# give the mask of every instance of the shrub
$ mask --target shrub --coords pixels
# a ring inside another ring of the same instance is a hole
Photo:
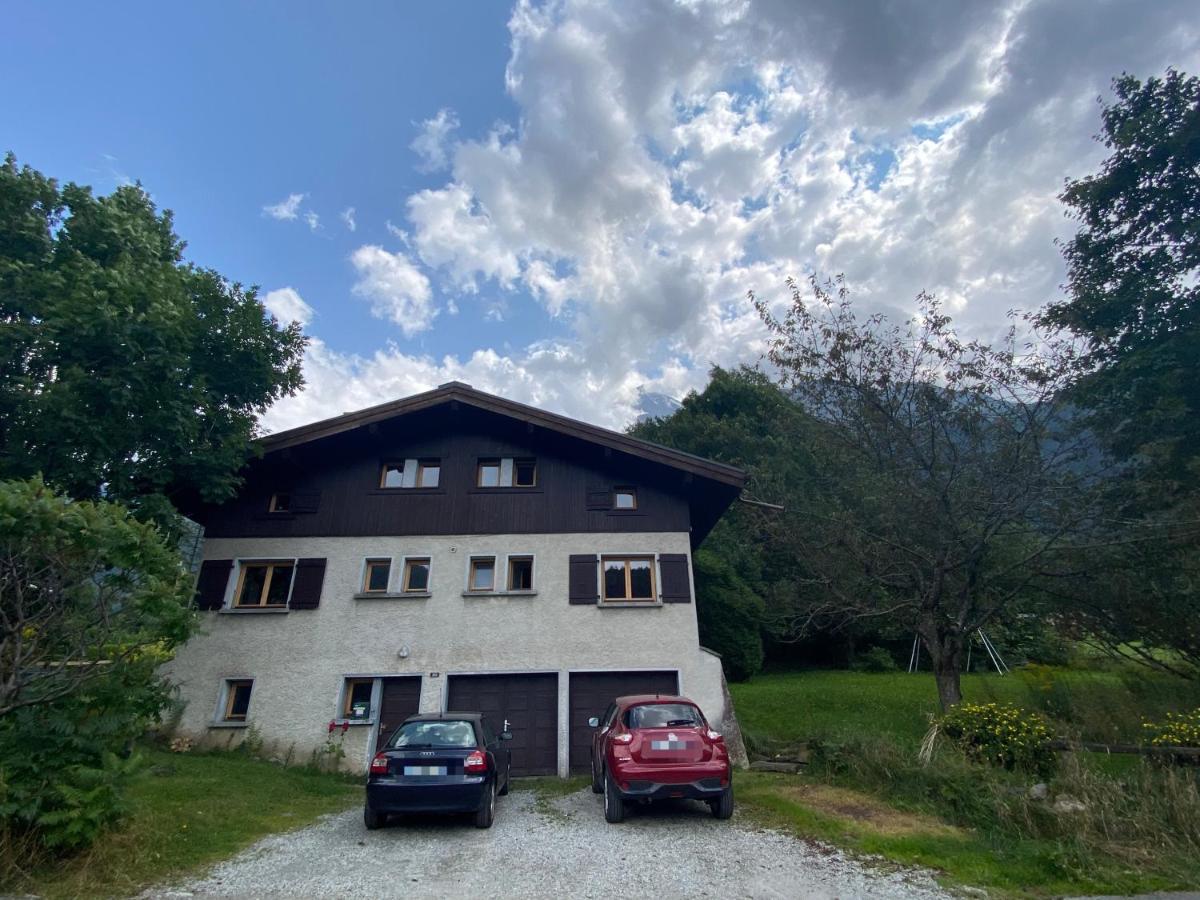
[[[883,647],[877,646],[872,646],[865,651],[857,655],[851,665],[852,670],[867,672],[884,672],[895,671],[897,667],[895,660],[890,651]]]
[[[1147,742],[1153,746],[1190,747],[1200,747],[1200,707],[1187,713],[1166,713],[1165,721],[1157,723],[1145,722],[1143,727],[1147,733]]]
[[[980,704],[961,703],[942,716],[938,722],[941,732],[954,741],[969,758],[1011,771],[1023,771],[1045,776],[1052,774],[1058,760],[1050,746],[1051,734],[1044,719],[1038,714],[1025,711],[1011,705],[994,703]]]

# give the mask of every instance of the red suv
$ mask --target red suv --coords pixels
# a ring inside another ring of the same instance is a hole
[[[722,735],[711,729],[698,706],[686,697],[659,695],[639,695],[616,698],[602,717],[588,719],[593,729],[591,765],[594,793],[604,793],[605,820],[614,824],[623,821],[627,803],[673,798],[688,798],[706,801],[717,818],[728,819],[733,813],[732,767]]]

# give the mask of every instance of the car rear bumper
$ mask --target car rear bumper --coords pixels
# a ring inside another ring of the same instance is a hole
[[[373,781],[368,783],[366,789],[366,803],[369,808],[379,813],[458,812],[475,812],[486,802],[491,786],[491,778],[483,776],[467,776],[450,781],[417,782],[394,779]]]
[[[659,800],[676,798],[701,800],[706,801],[719,799],[729,787],[730,782],[726,779],[724,785],[719,775],[683,783],[664,783],[642,779],[632,779],[625,783],[628,787],[621,787],[619,791],[623,800]]]

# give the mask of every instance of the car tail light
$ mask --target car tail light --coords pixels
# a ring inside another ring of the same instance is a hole
[[[630,744],[633,739],[632,733],[626,732],[611,736],[614,743],[626,744]]]
[[[711,729],[709,729],[706,733],[707,738],[712,741],[723,741],[723,736],[721,733]]]
[[[488,765],[486,757],[482,751],[477,750],[469,754],[464,763],[464,772],[470,774],[485,773],[488,769]]]
[[[382,752],[377,754],[372,760],[369,770],[370,774],[375,775],[386,775],[389,771],[389,761],[387,756]]]

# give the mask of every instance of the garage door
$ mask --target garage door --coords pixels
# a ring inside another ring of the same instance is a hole
[[[512,757],[512,775],[551,775],[557,773],[558,733],[558,676],[550,674],[475,675],[449,675],[447,709],[455,711],[480,711],[489,719],[497,730],[501,730],[506,722],[514,737],[508,744]]]
[[[395,730],[408,717],[417,713],[419,708],[422,678],[418,676],[387,678],[382,681],[382,691],[380,704],[379,727],[377,734],[377,750],[381,748]]]
[[[570,766],[573,771],[585,771],[589,770],[592,729],[587,723],[589,717],[602,715],[610,703],[618,696],[647,693],[678,694],[678,677],[675,671],[618,671],[614,672],[571,673],[569,677],[569,690]]]

